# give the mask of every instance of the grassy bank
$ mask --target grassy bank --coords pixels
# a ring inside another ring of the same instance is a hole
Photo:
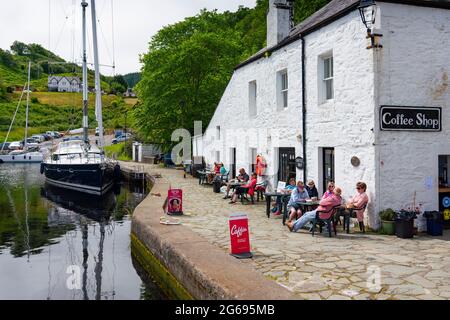
[[[120,143],[118,144],[105,147],[105,152],[108,157],[122,161],[131,161],[132,159],[128,152],[127,152],[125,143]]]

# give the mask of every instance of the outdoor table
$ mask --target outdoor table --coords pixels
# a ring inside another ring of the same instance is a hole
[[[318,200],[319,201],[314,201],[310,202],[302,201],[296,203],[301,206],[302,214],[304,214],[311,211],[315,210],[320,205],[320,201]]]
[[[273,197],[281,198],[281,202],[283,203],[283,225],[285,225],[288,200],[290,199],[291,195],[291,194],[276,192],[267,192],[265,193],[266,205],[266,213],[268,218],[270,218],[270,208],[272,196]]]
[[[340,216],[344,217],[343,227],[347,234],[351,233],[350,232],[350,222],[351,218],[355,218],[357,217],[355,211],[358,208],[347,208],[344,206],[343,206],[337,211],[339,212],[337,218],[342,217]]]
[[[200,185],[204,184],[206,179],[207,175],[212,173],[211,171],[207,170],[201,170],[197,171],[197,172],[199,176],[199,185]]]

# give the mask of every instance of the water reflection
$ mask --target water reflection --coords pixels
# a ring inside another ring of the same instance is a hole
[[[39,173],[39,166],[31,165],[14,166],[0,165],[0,271],[0,299],[97,299],[165,299],[163,295],[149,278],[140,277],[133,266],[130,251],[130,214],[143,198],[143,190],[130,190],[125,187],[120,187],[103,198],[73,192],[45,185],[43,177]]]

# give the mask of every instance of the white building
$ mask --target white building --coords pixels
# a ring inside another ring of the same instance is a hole
[[[48,91],[51,92],[81,92],[82,88],[82,84],[81,80],[77,77],[55,76],[49,76],[48,79]]]
[[[300,180],[314,179],[322,193],[327,182],[332,180],[343,189],[345,198],[355,194],[355,184],[359,181],[367,182],[370,201],[367,216],[371,227],[377,228],[379,221],[377,213],[386,208],[401,209],[421,204],[424,210],[446,209],[442,206],[450,180],[448,167],[450,163],[450,93],[448,76],[450,71],[450,0],[388,0],[376,2],[375,24],[370,26],[372,35],[377,34],[373,43],[382,45],[367,48],[371,42],[358,10],[359,0],[335,0],[291,30],[285,0],[269,0],[267,47],[246,61],[237,66],[230,82],[202,139],[203,146],[194,148],[203,152],[207,162],[221,161],[234,170],[240,166],[250,170],[258,153],[266,159],[268,166],[265,178],[272,186],[293,176]],[[296,170],[295,159],[305,164]],[[450,198],[444,200],[450,208]]]

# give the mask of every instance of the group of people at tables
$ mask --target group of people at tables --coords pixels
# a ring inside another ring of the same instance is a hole
[[[329,212],[336,207],[341,207],[347,210],[353,210],[356,214],[357,219],[361,230],[365,233],[364,220],[364,212],[369,200],[366,193],[367,189],[367,185],[363,182],[356,183],[356,191],[354,196],[345,201],[342,196],[342,189],[338,187],[332,182],[328,184],[327,189],[319,203],[317,209],[307,212],[302,212],[302,203],[310,201],[318,201],[317,190],[313,181],[309,181],[306,187],[302,181],[297,182],[294,188],[295,180],[291,180],[289,189],[293,187],[288,205],[289,214],[289,218],[286,225],[291,232],[296,232],[300,230],[309,223],[313,222],[316,218],[318,211],[320,216]]]
[[[365,233],[364,220],[364,212],[369,200],[367,193],[367,185],[363,182],[356,183],[356,191],[354,196],[345,201],[342,196],[342,189],[335,186],[334,182],[329,183],[326,191],[320,201],[318,190],[313,180],[309,180],[306,186],[302,181],[296,182],[295,178],[292,178],[282,192],[290,197],[287,207],[289,211],[289,218],[286,224],[288,228],[291,232],[297,232],[316,218],[317,212],[322,213],[329,212],[334,208],[340,206],[345,209],[350,209],[355,212],[361,230]],[[245,169],[241,168],[237,177],[226,184],[226,194],[224,199],[231,199],[230,204],[236,204],[240,195],[253,193],[257,184],[257,174],[255,173],[248,175]],[[214,176],[223,175],[228,174],[222,163],[214,163]],[[303,204],[308,202],[318,202],[317,209],[307,212],[302,212]],[[282,210],[281,198],[277,196],[277,201],[273,209],[274,215],[280,215]],[[230,197],[229,193],[234,185],[234,191]]]

